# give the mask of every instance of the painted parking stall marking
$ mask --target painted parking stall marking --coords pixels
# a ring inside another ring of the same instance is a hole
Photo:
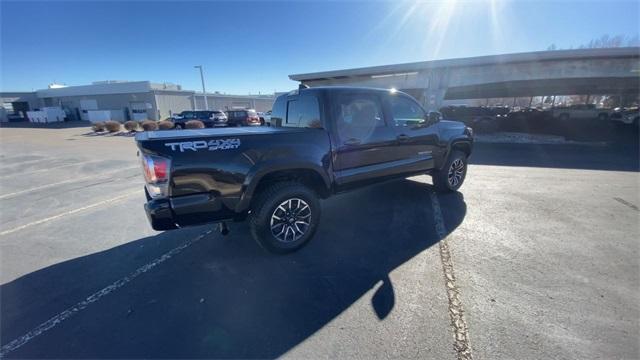
[[[120,201],[130,196],[135,195],[141,193],[138,191],[134,191],[136,192],[131,192],[109,199],[78,208],[45,218],[32,222],[10,229],[0,232],[0,236],[7,235],[30,227],[44,223],[77,213],[93,208],[109,204]]]
[[[104,177],[115,174],[121,172],[135,169],[139,169],[139,165],[134,167],[129,167],[110,172],[102,173],[95,175],[91,175],[83,177],[79,177],[65,180],[58,182],[46,184],[39,186],[27,189],[5,194],[0,195],[0,200],[17,196],[24,194],[38,191],[52,187],[72,183],[80,182],[97,178]],[[114,180],[119,180],[124,178],[119,177],[118,178],[114,178]]]
[[[37,337],[55,327],[104,297],[121,288],[143,274],[174,257],[212,232],[212,230],[208,230],[200,235],[169,251],[150,262],[138,268],[128,275],[116,281],[91,295],[69,308],[54,316],[25,334],[3,346],[0,349],[0,358],[4,358],[9,353],[18,349]]]
[[[465,360],[473,358],[469,340],[468,328],[464,316],[464,312],[461,300],[460,291],[456,284],[456,280],[447,237],[447,233],[437,194],[431,190],[430,196],[437,236],[440,240],[439,245],[439,252],[443,267],[443,272],[445,281],[448,300],[448,308],[455,339],[454,346],[458,359]]]

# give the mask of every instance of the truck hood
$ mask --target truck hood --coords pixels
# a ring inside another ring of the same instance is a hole
[[[224,137],[265,134],[286,133],[291,133],[304,131],[307,130],[302,128],[282,127],[277,127],[258,126],[254,127],[241,127],[219,128],[195,129],[147,131],[136,134],[135,139],[137,141],[143,141],[160,139],[164,140],[169,139],[208,137]]]

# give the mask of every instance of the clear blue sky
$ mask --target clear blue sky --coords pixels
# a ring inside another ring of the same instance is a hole
[[[188,89],[200,90],[200,77],[193,65],[204,64],[207,90],[240,94],[289,90],[297,85],[288,79],[288,74],[437,59],[544,50],[553,42],[560,48],[576,47],[604,34],[637,36],[639,31],[639,6],[637,1],[596,1],[580,2],[564,1],[456,1],[417,3],[413,1],[395,2],[166,2],[1,2],[1,68],[0,89],[25,91],[44,88],[53,81],[78,86],[98,80],[146,80],[177,83]]]

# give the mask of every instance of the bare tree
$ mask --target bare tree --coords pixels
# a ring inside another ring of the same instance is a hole
[[[583,44],[578,48],[614,48],[621,47],[625,41],[625,37],[622,35],[611,36],[607,34],[603,34],[600,38],[596,39],[592,39],[588,44]]]
[[[585,44],[580,45],[577,47],[578,49],[599,48],[614,48],[626,46],[640,46],[640,39],[638,35],[632,36],[634,37],[629,36],[621,35],[610,36],[609,34],[605,34],[600,37],[592,40]],[[554,42],[546,49],[550,51],[556,50],[560,50]],[[568,49],[574,48],[572,45]]]

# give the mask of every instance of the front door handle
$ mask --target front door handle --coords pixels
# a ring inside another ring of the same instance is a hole
[[[397,140],[401,142],[405,142],[409,140],[411,138],[407,135],[403,134],[397,136]]]
[[[344,142],[344,145],[353,146],[362,144],[360,143],[362,142],[358,139],[354,138],[350,138]]]

